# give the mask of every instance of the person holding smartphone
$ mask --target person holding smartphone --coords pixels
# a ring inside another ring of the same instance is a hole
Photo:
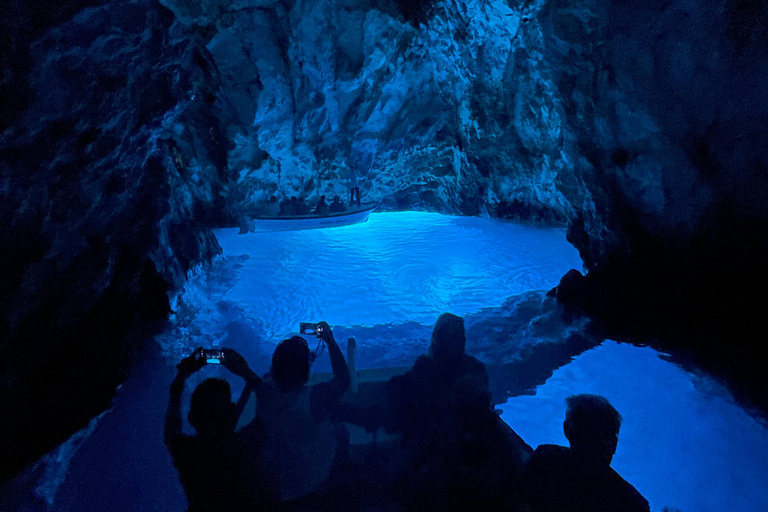
[[[267,434],[263,451],[263,462],[270,489],[283,503],[303,499],[310,502],[323,499],[321,487],[332,487],[327,481],[343,452],[344,434],[342,425],[333,423],[332,416],[350,382],[350,375],[347,363],[334,337],[330,327],[326,322],[319,322],[313,331],[327,347],[333,371],[333,377],[331,381],[308,386],[312,356],[306,340],[300,336],[294,336],[279,343],[273,354],[270,372],[259,385],[253,387],[257,400],[257,415],[263,423]]]
[[[193,354],[183,359],[177,366],[178,371],[170,389],[170,398],[165,420],[165,442],[177,470],[188,501],[188,512],[271,510],[275,508],[276,500],[268,489],[259,462],[266,434],[262,421],[256,418],[240,430],[235,432],[240,410],[231,400],[231,388],[225,380],[216,378],[206,379],[193,391],[188,419],[197,434],[192,436],[183,433],[181,408],[182,396],[186,380],[208,363],[219,363],[234,374],[244,379],[249,387],[258,387],[262,381],[250,368],[244,358],[233,349],[209,350],[197,349]]]

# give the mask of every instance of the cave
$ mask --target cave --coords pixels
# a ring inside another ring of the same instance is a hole
[[[205,281],[223,283],[247,269],[250,276],[275,272],[233,249],[254,234],[238,235],[249,212],[263,211],[270,199],[347,197],[350,173],[361,174],[360,196],[378,206],[365,230],[386,229],[384,219],[418,218],[417,224],[440,226],[449,219],[457,233],[471,229],[554,230],[572,252],[572,264],[546,267],[558,276],[502,292],[473,309],[444,301],[444,310],[467,316],[469,346],[491,368],[513,351],[515,380],[496,381],[501,394],[515,388],[498,412],[512,426],[528,407],[550,407],[571,378],[601,394],[618,366],[612,358],[634,359],[661,404],[672,398],[735,418],[758,439],[767,440],[768,352],[762,333],[768,281],[768,112],[763,85],[768,77],[768,6],[751,0],[673,1],[657,5],[635,0],[391,0],[72,0],[64,2],[12,0],[2,15],[0,111],[0,408],[0,509],[72,511],[91,502],[56,502],[57,488],[88,470],[50,460],[75,460],[76,452],[110,428],[120,436],[125,395],[139,403],[167,390],[174,361],[194,346],[177,342],[209,299],[192,300]],[[388,318],[369,307],[372,337],[426,339],[437,310],[405,329],[408,320]],[[653,511],[683,503],[693,511],[732,507],[723,493],[709,503],[651,501]],[[554,349],[522,351],[521,339],[548,326]],[[761,493],[733,475],[735,491],[751,497],[739,505],[746,510],[764,510]],[[529,444],[545,443],[560,430],[520,423]],[[339,308],[339,337],[361,334]],[[496,271],[511,283],[522,270],[512,262]],[[517,341],[494,338],[501,325],[518,329]],[[183,494],[176,484],[167,506],[184,510]],[[146,417],[162,447],[162,419]],[[689,384],[715,402],[686,394]],[[737,466],[748,453],[736,450],[729,462]],[[328,240],[314,233],[306,242],[320,246]],[[630,462],[630,481],[644,477]],[[547,367],[542,374],[531,369],[532,360]],[[462,287],[458,270],[446,279]],[[251,332],[237,323],[235,337]],[[441,265],[434,253],[424,260]]]

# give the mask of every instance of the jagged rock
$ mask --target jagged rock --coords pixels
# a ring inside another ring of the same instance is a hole
[[[146,336],[163,324],[169,311],[168,292],[183,284],[187,271],[220,251],[212,231],[204,226],[220,217],[226,144],[220,135],[214,103],[219,77],[200,39],[174,22],[173,13],[150,1],[138,0],[90,7],[91,3],[68,3],[59,17],[40,27],[36,37],[26,49],[30,58],[28,72],[15,78],[23,87],[27,101],[15,114],[17,122],[0,134],[1,186],[0,229],[0,327],[4,357],[0,359],[0,436],[11,441],[2,446],[0,479],[56,445],[106,407]]]
[[[1,18],[0,143],[0,328],[4,357],[0,362],[0,435],[31,440],[6,446],[10,470],[56,443],[104,406],[127,369],[136,344],[135,328],[161,322],[168,310],[167,291],[180,287],[188,270],[219,251],[209,225],[234,224],[240,212],[272,196],[346,196],[345,180],[351,169],[363,170],[362,199],[380,201],[384,209],[416,209],[569,223],[568,238],[579,250],[588,274],[565,279],[557,295],[570,306],[601,318],[605,329],[626,337],[665,338],[656,346],[679,345],[703,354],[712,369],[743,385],[750,397],[768,397],[764,372],[747,335],[764,312],[768,245],[768,163],[764,141],[768,120],[763,84],[768,75],[767,8],[765,2],[748,0],[688,1],[658,5],[638,0],[487,0],[481,1],[295,0],[164,0],[29,2],[15,0]],[[44,415],[57,415],[59,423],[44,422]]]

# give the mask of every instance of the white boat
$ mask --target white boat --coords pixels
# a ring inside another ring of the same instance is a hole
[[[371,212],[377,207],[377,203],[362,203],[364,204],[343,211],[321,215],[313,214],[294,216],[275,216],[271,217],[259,216],[252,216],[248,221],[248,232],[266,232],[300,230],[334,227],[356,224],[366,222]]]

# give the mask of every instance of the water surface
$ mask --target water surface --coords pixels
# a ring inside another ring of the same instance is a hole
[[[226,289],[212,288],[210,274],[193,278],[186,292],[197,297],[191,300],[203,301],[202,293],[208,293],[210,299],[235,304],[246,314],[260,321],[266,337],[277,339],[296,331],[300,322],[324,319],[333,325],[358,325],[365,326],[412,321],[431,324],[439,314],[449,311],[463,316],[485,307],[501,305],[506,298],[528,291],[552,288],[569,269],[582,267],[578,253],[565,239],[564,229],[534,227],[484,218],[448,216],[421,212],[373,213],[367,223],[330,229],[238,235],[238,229],[223,229],[216,232],[226,261],[218,263],[218,271],[234,277]]]

